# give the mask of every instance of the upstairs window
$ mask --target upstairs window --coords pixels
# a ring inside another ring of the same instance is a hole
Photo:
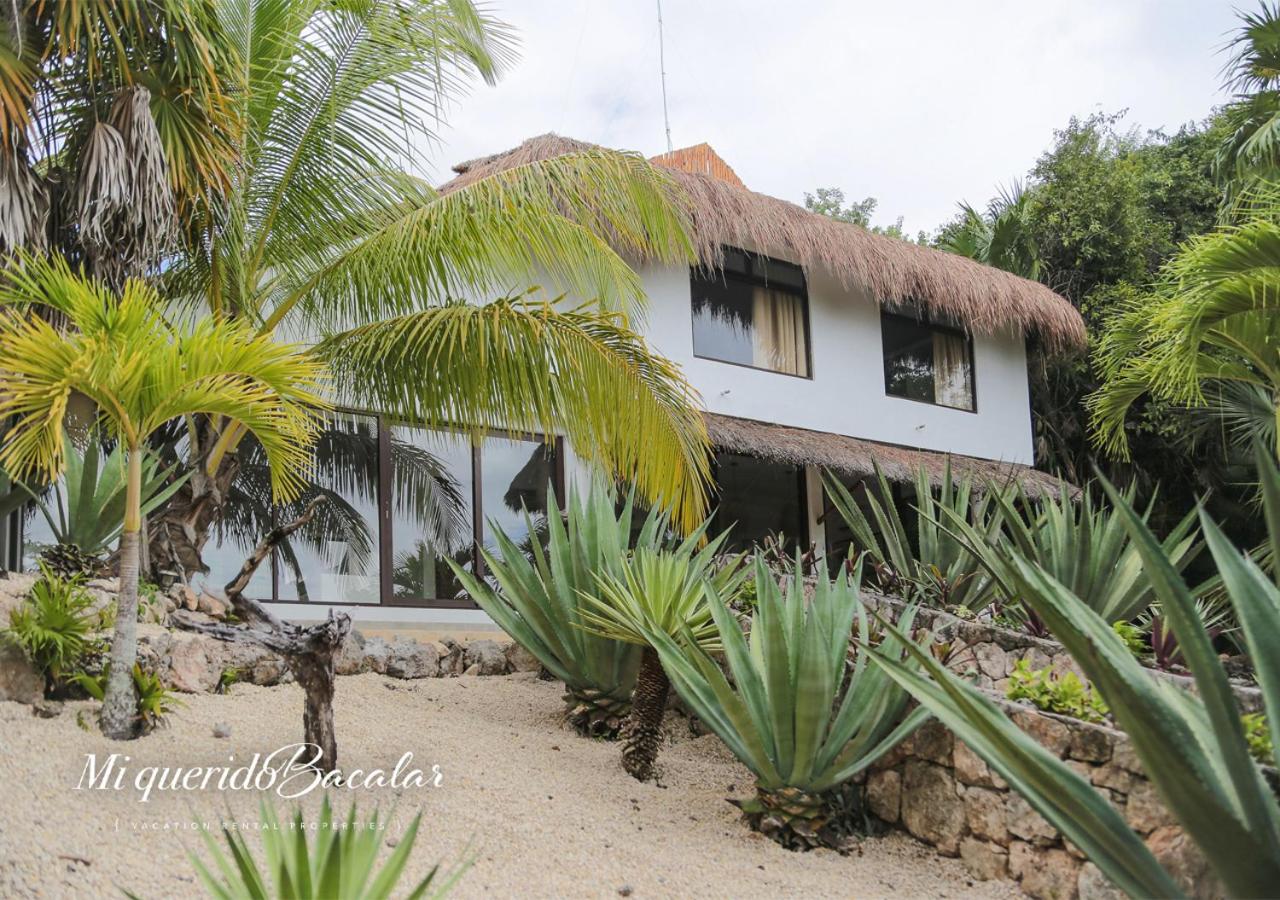
[[[723,270],[694,269],[692,275],[693,346],[695,356],[806,378],[810,377],[808,308],[803,272],[798,266],[727,248]]]
[[[919,321],[913,318],[882,312],[881,320],[886,394],[966,411],[976,410],[974,384],[972,339],[958,329]]]

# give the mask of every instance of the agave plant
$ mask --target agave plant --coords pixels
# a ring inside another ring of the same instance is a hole
[[[32,499],[49,524],[56,543],[40,553],[58,575],[92,574],[100,565],[100,558],[119,537],[123,528],[127,480],[125,448],[120,443],[104,458],[101,437],[95,429],[82,450],[76,446],[69,435],[64,435],[64,469],[60,480],[54,482],[46,496],[20,484],[21,491]],[[162,469],[154,457],[147,455],[142,460],[141,515],[145,517],[166,502],[184,483],[189,474],[170,480],[173,468]]]
[[[273,808],[264,802],[261,809],[264,864],[257,861],[242,833],[224,827],[225,852],[207,832],[200,832],[212,861],[212,868],[193,853],[190,858],[200,881],[211,897],[232,900],[275,897],[314,900],[342,897],[346,900],[386,900],[396,891],[416,841],[421,815],[416,815],[381,868],[376,864],[384,840],[385,822],[376,810],[367,821],[358,821],[355,803],[344,822],[334,823],[332,809],[326,795],[315,828],[304,822],[301,808],[296,809],[291,822],[282,827]],[[438,863],[403,896],[410,898],[443,898],[466,870],[466,863],[442,880]],[[314,830],[315,842],[309,844],[307,835]]]
[[[1032,501],[1020,488],[1016,494],[992,488],[989,493],[1002,521],[1003,533],[1016,549],[1018,558],[1032,563],[1053,577],[1108,622],[1129,622],[1147,609],[1156,595],[1154,587],[1144,571],[1144,564],[1136,543],[1130,537],[1122,515],[1107,505],[1098,503],[1088,487],[1077,497],[1062,483],[1056,495]],[[941,508],[937,524],[952,533],[981,563],[994,580],[1002,600],[1016,604],[1020,591],[1002,542],[993,542],[991,534],[951,508]],[[1172,529],[1161,544],[1165,554],[1179,572],[1198,554],[1194,510]],[[1149,519],[1154,500],[1140,518],[1145,523]],[[1126,503],[1133,504],[1133,488],[1124,493]]]
[[[637,645],[594,633],[582,627],[584,595],[596,592],[600,577],[619,574],[632,543],[633,499],[629,495],[619,510],[614,494],[598,481],[584,495],[572,488],[563,516],[552,491],[547,491],[546,548],[532,541],[527,554],[496,523],[493,527],[497,553],[482,547],[481,554],[497,585],[496,590],[450,559],[446,559],[465,591],[515,640],[566,686],[565,698],[571,723],[582,735],[614,738],[629,713],[641,650]],[[637,548],[658,548],[666,539],[668,518],[656,509],[647,516],[633,542]],[[527,532],[534,533],[534,523],[526,511]]]
[[[870,518],[843,483],[831,473],[824,470],[823,479],[827,495],[852,532],[857,550],[867,552],[878,589],[903,596],[922,595],[933,603],[979,611],[993,600],[995,585],[975,553],[962,541],[938,523],[943,520],[944,510],[974,524],[976,531],[996,541],[1001,525],[1000,509],[993,496],[1011,491],[990,485],[986,491],[976,490],[972,475],[955,481],[948,462],[939,487],[935,488],[926,469],[917,470],[914,482],[918,514],[914,544],[893,499],[892,488],[877,463],[875,473],[864,495]]]
[[[1102,482],[1139,554],[1170,627],[1176,635],[1197,689],[1195,695],[1154,677],[1136,661],[1106,620],[1047,572],[1010,550],[1007,558],[1024,598],[1068,649],[1105,700],[1166,805],[1202,851],[1231,897],[1272,897],[1280,880],[1280,804],[1253,758],[1226,672],[1196,611],[1194,595],[1163,546],[1120,492]],[[1134,896],[1183,896],[1180,887],[1114,809],[1088,783],[1015,727],[988,698],[926,656],[908,648],[930,675],[926,677],[881,654],[872,657],[1013,786],[1124,891]],[[1280,589],[1253,558],[1233,547],[1219,527],[1201,510],[1201,527],[1252,659],[1269,720],[1280,714]],[[1280,472],[1261,448],[1258,457],[1270,550],[1280,549]]]
[[[690,629],[675,638],[660,630],[647,635],[682,699],[756,776],[756,797],[737,803],[753,827],[787,847],[843,846],[861,823],[848,821],[840,788],[906,737],[930,715],[923,707],[907,712],[909,693],[879,668],[867,665],[866,652],[859,652],[847,672],[849,640],[855,622],[863,645],[872,641],[868,617],[857,592],[862,566],[833,579],[817,574],[812,598],[806,602],[802,563],[797,562],[784,590],[759,558],[754,567],[757,602],[747,637],[725,602],[709,587],[709,610],[719,633],[730,674],[728,678]],[[905,653],[894,637],[881,642],[879,651],[901,659]],[[915,614],[914,604],[903,612],[898,626],[909,634]]]
[[[624,728],[623,767],[639,781],[651,778],[662,736],[661,728],[671,683],[649,636],[659,633],[697,643],[710,651],[720,649],[719,631],[706,598],[709,591],[726,598],[736,594],[748,573],[737,558],[725,564],[715,558],[728,532],[704,543],[706,522],[672,550],[641,546],[625,559],[618,573],[606,572],[599,575],[595,592],[582,591],[583,606],[579,612],[585,627],[597,636],[643,647],[630,714]]]

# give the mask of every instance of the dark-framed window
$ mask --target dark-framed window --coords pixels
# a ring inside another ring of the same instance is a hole
[[[971,337],[960,329],[889,312],[881,311],[881,323],[885,386],[887,395],[970,412],[976,411],[973,341]]]
[[[714,535],[730,528],[730,533],[723,549],[728,552],[742,552],[761,542],[767,537],[783,537],[789,547],[804,546],[809,538],[804,468],[800,466],[775,462],[744,454],[717,451],[714,462],[714,476],[718,494],[713,499],[715,509],[712,527]]]
[[[694,356],[810,379],[812,373],[808,300],[803,270],[796,265],[726,247],[722,269],[695,267],[690,271]]]
[[[317,464],[312,484],[293,505],[283,508],[271,506],[266,457],[250,434],[239,446],[240,471],[228,497],[226,511],[202,551],[209,574],[187,573],[196,586],[221,591],[268,528],[293,518],[319,492],[327,497],[312,522],[294,534],[255,573],[245,594],[263,602],[476,608],[444,561],[448,556],[468,570],[486,575],[476,548],[497,549],[487,520],[492,519],[521,546],[542,538],[541,525],[549,490],[564,496],[563,441],[534,434],[492,432],[475,448],[466,435],[408,427],[384,416],[354,410],[329,414],[316,444]],[[19,513],[26,568],[41,544],[50,541],[39,515],[30,507]],[[521,510],[527,509],[538,533],[530,534]]]

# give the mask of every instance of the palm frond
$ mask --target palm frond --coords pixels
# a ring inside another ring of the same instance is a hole
[[[430,428],[459,427],[470,429],[478,440],[485,431],[508,428],[551,435],[562,432],[582,457],[633,484],[647,504],[672,510],[678,526],[691,530],[704,516],[709,471],[708,439],[696,395],[673,363],[651,353],[620,315],[585,306],[563,312],[550,303],[508,299],[480,305],[459,302],[351,329],[326,339],[316,350],[333,368],[337,391],[355,402]]]

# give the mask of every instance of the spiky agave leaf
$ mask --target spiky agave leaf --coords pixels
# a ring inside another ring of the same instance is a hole
[[[739,803],[752,825],[787,846],[805,848],[824,843],[840,846],[847,835],[827,832],[833,800],[829,795],[901,741],[928,717],[925,710],[907,711],[908,694],[858,654],[852,672],[846,672],[848,646],[855,624],[863,643],[869,639],[868,617],[857,593],[861,571],[831,578],[819,573],[808,599],[802,570],[797,562],[784,591],[759,559],[754,566],[757,602],[746,637],[729,607],[713,589],[706,591],[729,670],[728,677],[689,628],[674,637],[655,629],[646,632],[680,696],[756,777],[757,798]],[[891,637],[883,646],[895,658],[903,657],[902,639]],[[915,616],[911,606],[899,621],[908,633]]]
[[[1033,564],[1014,558],[1017,580],[1024,597],[1078,662],[1129,737],[1147,775],[1232,896],[1267,896],[1280,880],[1280,804],[1249,753],[1236,701],[1211,639],[1198,616],[1195,598],[1161,545],[1123,495],[1103,479],[1102,484],[1141,555],[1146,572],[1195,681],[1198,697],[1152,676],[1135,659],[1109,625],[1059,582]],[[895,662],[875,659],[903,684],[1124,890],[1134,896],[1177,896],[1178,887],[1119,815],[1089,784],[1016,728],[989,699],[932,660],[922,660],[933,681],[905,672]],[[1201,509],[1202,527],[1257,668],[1268,714],[1280,715],[1280,679],[1276,672],[1276,634],[1280,633],[1280,590],[1249,556],[1234,548]],[[1280,545],[1280,472],[1261,448],[1258,457],[1271,553]]]
[[[595,591],[602,575],[619,571],[631,547],[658,548],[668,542],[668,516],[660,510],[651,510],[633,538],[634,497],[630,495],[619,505],[615,493],[597,479],[585,491],[573,486],[562,513],[552,490],[548,494],[546,546],[532,541],[527,554],[494,522],[493,531],[496,550],[481,547],[481,554],[496,586],[483,582],[452,560],[446,560],[468,594],[513,638],[567,686],[565,700],[572,725],[585,735],[614,737],[630,710],[630,699],[639,663],[639,649],[634,645],[596,635],[582,626],[583,594]],[[526,526],[532,534],[534,523],[526,510]]]

